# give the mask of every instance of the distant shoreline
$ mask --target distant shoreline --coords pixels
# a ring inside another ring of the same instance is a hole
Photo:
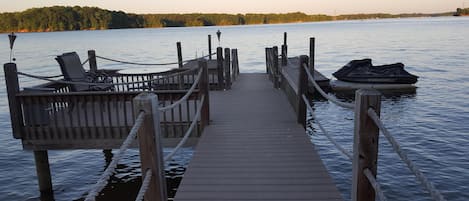
[[[53,6],[54,7],[33,8],[21,12],[7,13],[0,13],[0,32],[4,33],[13,32],[44,32],[67,31],[120,29],[127,28],[155,28],[178,27],[216,26],[239,25],[272,24],[316,22],[327,21],[359,20],[372,19],[404,18],[417,17],[463,16],[469,14],[469,9],[462,9],[458,8],[455,12],[451,12],[428,14],[417,13],[407,14],[387,14],[383,13],[365,14],[356,14],[332,16],[319,14],[315,15],[309,15],[300,12],[277,14],[220,14],[202,13],[180,14],[137,14],[127,13],[120,11],[112,11],[94,7],[81,7],[77,6],[73,7]]]

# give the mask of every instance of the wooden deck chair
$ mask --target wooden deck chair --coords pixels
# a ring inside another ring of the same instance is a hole
[[[99,84],[100,83],[111,83],[113,80],[106,79],[99,81],[95,80],[87,74],[81,63],[79,56],[76,52],[69,52],[58,56],[55,58],[59,64],[63,75],[66,81],[79,82],[89,82],[91,85],[75,84],[70,84],[70,91],[103,91],[112,90],[114,86]]]

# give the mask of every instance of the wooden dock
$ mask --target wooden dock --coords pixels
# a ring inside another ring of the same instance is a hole
[[[200,139],[194,154],[176,194],[175,200],[318,200],[343,200],[301,125],[296,122],[296,114],[282,91],[273,88],[267,74],[241,74],[230,91],[214,91],[210,93],[211,122]]]
[[[40,196],[53,197],[52,181],[48,159],[47,149],[104,149],[107,154],[113,148],[120,148],[99,179],[88,193],[86,200],[94,200],[102,190],[114,171],[122,155],[129,147],[138,143],[140,152],[142,173],[142,184],[136,200],[167,201],[164,165],[177,151],[191,139],[201,136],[194,154],[174,199],[179,201],[190,200],[343,200],[306,133],[307,111],[314,113],[307,95],[320,91],[323,97],[340,106],[354,110],[355,122],[353,152],[345,150],[331,140],[352,162],[352,200],[374,201],[376,196],[385,201],[385,197],[376,180],[378,155],[378,137],[381,130],[400,156],[419,179],[435,200],[445,200],[442,196],[415,167],[385,129],[380,119],[381,94],[373,90],[360,90],[355,93],[355,104],[338,101],[320,90],[328,87],[328,79],[314,69],[315,38],[310,38],[310,56],[288,57],[285,32],[279,60],[278,47],[266,48],[266,73],[250,74],[239,74],[237,49],[224,48],[217,48],[217,61],[205,57],[182,62],[180,43],[178,43],[178,69],[156,73],[121,74],[114,70],[97,70],[95,50],[88,51],[90,70],[84,77],[97,82],[72,82],[65,79],[55,80],[45,79],[49,82],[33,87],[21,87],[18,75],[39,79],[46,78],[19,72],[15,63],[4,63],[5,79],[8,97],[13,137],[22,141],[23,149],[34,151]],[[180,138],[171,153],[163,156],[163,138]],[[100,91],[77,91],[75,85],[96,86],[106,84],[113,87]],[[101,57],[99,58],[122,63],[139,64]],[[212,40],[209,34],[209,49]]]

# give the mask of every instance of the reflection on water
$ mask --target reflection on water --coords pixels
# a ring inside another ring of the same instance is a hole
[[[132,153],[116,167],[116,173],[110,179],[109,183],[98,196],[96,200],[99,201],[124,200],[134,200],[136,197],[140,188],[142,180],[141,173],[140,159],[137,151]],[[192,155],[192,148],[183,148],[172,160],[166,163],[165,168],[165,172],[168,194],[169,199],[173,198],[184,173],[186,167]],[[112,154],[105,151],[106,164],[109,164],[112,158]],[[172,150],[168,149],[164,153],[168,153]],[[77,200],[84,200],[85,194],[84,196]]]

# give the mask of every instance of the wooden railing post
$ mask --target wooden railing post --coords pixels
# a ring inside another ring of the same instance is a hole
[[[310,71],[314,77],[315,58],[315,39],[316,38],[312,37],[310,39],[310,44],[309,59],[309,63]]]
[[[282,66],[286,66],[287,65],[288,53],[287,36],[287,32],[284,32],[284,42],[282,46],[281,52],[282,58]]]
[[[239,67],[238,54],[237,49],[233,49],[231,50],[232,58],[232,68],[233,80],[236,80],[239,74]]]
[[[225,48],[225,58],[224,62],[225,76],[225,89],[231,89],[231,67],[230,48]]]
[[[181,46],[181,42],[178,42],[176,43],[177,47],[178,63],[179,68],[182,68],[183,66],[182,53]]]
[[[209,99],[210,101],[209,94],[209,89],[208,72],[207,61],[203,59],[202,59],[198,61],[199,68],[202,68],[202,76],[199,82],[199,86],[200,94],[206,97],[202,105],[201,118],[201,122],[202,128],[203,128],[210,123],[210,114]]]
[[[272,48],[265,48],[266,62],[266,73],[269,74],[269,78],[271,79],[270,72],[270,53],[271,55],[270,50]]]
[[[286,50],[287,52],[286,48],[288,48],[284,45],[282,45],[281,48],[281,62],[282,60],[281,64],[282,66],[286,66],[287,64],[287,59]]]
[[[164,170],[164,166],[161,131],[158,107],[158,99],[156,94],[152,93],[142,93],[134,98],[134,113],[136,117],[141,111],[146,112],[142,126],[139,130],[138,135],[140,153],[142,173],[144,176],[147,170],[152,170],[152,176],[150,184],[144,196],[146,201],[166,201],[167,197],[166,184]]]
[[[21,106],[19,102],[16,97],[16,94],[20,91],[17,71],[17,67],[15,63],[5,63],[4,66],[4,71],[6,88],[9,106],[10,116],[12,128],[13,137],[17,139],[21,139],[23,134],[22,128],[23,120],[23,116]]]
[[[209,60],[212,60],[212,45],[211,40],[211,36],[209,33],[208,38],[208,46],[209,56]]]
[[[283,45],[287,46],[287,32],[284,32],[284,38]]]
[[[218,81],[218,88],[219,90],[223,90],[225,88],[224,85],[224,78],[223,73],[224,75],[223,64],[223,49],[221,47],[217,47],[217,63]]]
[[[280,85],[279,82],[279,70],[278,53],[278,47],[276,46],[274,46],[272,52],[273,50],[273,73],[272,71],[273,76],[273,80],[274,88],[278,89]]]
[[[97,70],[97,66],[96,55],[95,50],[88,50],[88,58],[90,73],[92,77],[93,75],[93,78],[95,78]]]
[[[304,55],[302,55],[301,57],[300,55],[299,66],[299,76],[298,97],[298,101],[297,122],[300,123],[306,130],[306,104],[303,99],[302,96],[307,93],[308,84],[308,80],[307,75],[304,69],[303,65],[308,64],[308,60],[309,60],[308,56]]]
[[[315,39],[316,38],[312,37],[310,39],[310,43],[309,60],[309,70],[313,78],[314,78],[315,70]],[[315,90],[315,89],[313,86],[311,89],[311,94],[314,94]]]
[[[379,116],[380,112],[381,96],[379,92],[375,90],[367,90],[361,89],[356,92],[355,99],[355,119],[354,140],[353,151],[352,174],[352,201],[375,201],[375,191],[367,179],[363,172],[365,169],[369,169],[376,178],[377,171],[377,158],[378,150],[379,128],[374,123],[372,119],[368,116],[367,111],[369,108],[373,108]]]

